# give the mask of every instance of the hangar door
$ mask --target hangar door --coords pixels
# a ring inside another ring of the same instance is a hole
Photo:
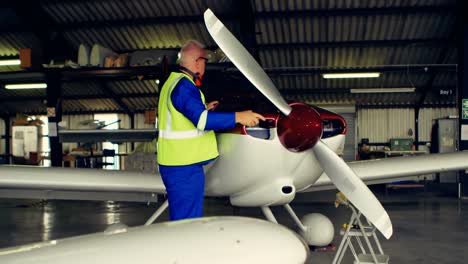
[[[356,114],[354,113],[340,113],[340,115],[344,118],[347,123],[347,130],[345,144],[343,154],[343,159],[346,161],[354,161],[356,156],[356,121],[355,123],[356,118]]]

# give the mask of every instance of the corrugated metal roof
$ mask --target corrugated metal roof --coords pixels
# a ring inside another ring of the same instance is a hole
[[[437,87],[441,87],[456,88],[457,84],[457,76],[456,72],[441,72],[437,74],[434,80],[433,86]]]
[[[181,24],[157,25],[147,25],[103,28],[97,29],[89,28],[69,31],[65,32],[65,36],[76,48],[82,43],[91,46],[97,43],[116,51],[161,48],[180,48],[187,40],[196,39],[208,46],[213,46],[214,44],[206,29],[202,23],[179,23]]]
[[[17,71],[21,71],[22,69],[18,66],[0,66],[0,72],[6,72]]]
[[[143,98],[124,98],[122,99],[125,104],[129,106],[130,109],[133,109],[139,111],[149,109],[154,109],[157,105],[158,98],[156,97],[153,98],[149,97],[145,97]]]
[[[320,74],[273,76],[273,81],[281,91],[286,91],[293,89],[309,89],[313,92],[313,89],[335,89],[358,88],[368,88],[413,87],[421,87],[426,85],[430,77],[430,73],[417,73],[385,72],[378,78],[344,79],[324,79]],[[436,76],[443,76],[443,78],[451,78],[455,77],[455,73],[440,73]],[[448,83],[436,82],[436,85],[442,86],[445,85],[453,85],[453,83]],[[437,77],[436,80],[440,80]]]
[[[99,86],[100,85],[95,82],[89,81],[84,81],[80,82],[70,82],[64,83],[62,87],[63,89],[63,95],[66,96],[71,96],[92,95],[102,95],[104,94]]]
[[[42,102],[40,100],[36,100],[32,101],[25,100],[20,102],[10,101],[2,101],[1,104],[2,112],[5,112],[10,114],[23,113],[46,113],[46,105]]]
[[[359,1],[353,0],[290,0],[286,1],[276,0],[253,0],[255,11],[273,11],[296,10],[305,10],[318,9],[323,10],[332,9],[355,8],[379,8],[388,7],[421,6],[451,4],[455,4],[456,0],[429,0],[407,1],[391,1],[369,0],[363,0]]]
[[[285,99],[292,101],[303,102],[311,104],[354,104],[361,107],[370,106],[405,106],[412,107],[418,103],[421,97],[421,94],[415,93],[380,93],[358,94],[352,94],[347,92],[339,93],[313,93],[308,92],[301,95],[285,95]],[[442,106],[453,105],[453,103],[456,99],[455,95],[445,96],[440,96],[438,91],[432,91],[427,94],[424,102],[425,104],[435,106]]]
[[[116,94],[125,94],[134,93],[147,94],[151,94],[157,95],[159,91],[158,85],[157,85],[155,80],[142,80],[140,81],[126,81],[110,82],[108,83],[109,85]]]
[[[89,99],[85,100],[63,100],[63,112],[75,112],[82,111],[86,112],[97,111],[110,111],[114,110],[121,111],[122,109],[111,99]]]
[[[250,0],[254,13],[256,37],[261,65],[267,68],[306,67],[347,67],[407,64],[457,63],[457,49],[446,41],[454,31],[455,16],[448,11],[457,4],[455,0],[381,1],[377,0],[294,0],[290,1],[274,0]],[[42,9],[58,24],[54,30],[63,30],[65,39],[76,49],[82,43],[90,46],[98,43],[117,52],[157,48],[179,48],[186,40],[194,38],[210,46],[215,46],[204,25],[202,15],[206,7],[211,7],[218,16],[228,15],[232,18],[237,14],[240,2],[232,0],[159,1],[155,0],[121,0],[83,1],[71,0],[55,1],[41,1]],[[405,87],[424,87],[431,78],[432,72],[385,72],[379,79],[359,79],[323,80],[320,75],[312,73],[308,75],[272,75],[273,80],[281,91],[289,97],[321,103],[356,103],[360,105],[376,104],[413,104],[418,101],[418,94],[389,94],[357,95],[340,91],[354,88]],[[112,99],[78,99],[89,94],[93,98],[112,96],[103,92],[98,83],[91,81],[64,83],[63,95],[68,98],[77,96],[77,100],[64,100],[64,111],[101,111],[122,110]],[[158,87],[152,80],[136,81],[118,81],[106,80],[106,84],[116,95],[133,94],[154,94],[154,97],[136,96],[132,98],[122,97],[123,102],[131,109],[140,110],[155,106]],[[0,34],[0,56],[18,55],[18,48],[36,46],[39,40],[30,32],[7,32]],[[439,72],[434,79],[433,87],[456,87],[456,74],[452,72]],[[44,92],[33,91],[7,92],[0,90],[0,98],[7,96],[44,96]],[[441,103],[455,102],[453,96],[441,97],[430,91],[425,102]],[[222,20],[231,31],[239,32],[241,19]],[[0,67],[0,71],[18,70],[18,67]],[[14,14],[13,10],[0,9],[0,14]],[[437,61],[441,54],[446,54],[442,61]],[[44,109],[36,104],[33,108]],[[334,89],[333,93],[325,90]]]
[[[455,23],[455,17],[441,14],[411,14],[389,15],[381,15],[376,12],[374,16],[356,16],[351,14],[347,16],[302,17],[280,17],[262,18],[256,20],[257,38],[257,44],[280,43],[285,43],[333,41],[379,40],[388,40],[442,38],[449,35]]]
[[[113,1],[109,1],[59,2],[52,2],[44,4],[44,9],[57,23],[64,24],[98,21],[128,21],[126,26],[115,26],[111,22],[105,27],[95,28],[91,26],[65,31],[66,38],[76,47],[81,43],[91,45],[98,43],[116,51],[158,48],[180,48],[185,41],[195,38],[207,45],[211,46],[214,44],[205,27],[202,19],[202,15],[208,5],[219,13],[228,12],[235,1],[230,0],[218,1],[186,1],[182,0],[172,1],[148,1],[144,0],[132,1]],[[188,23],[179,22],[150,24],[146,23],[139,24],[138,19],[162,17],[199,16],[199,21]]]
[[[12,97],[32,97],[45,96],[47,90],[43,89],[15,89],[11,90],[0,87],[0,100],[1,98]]]
[[[382,65],[405,64],[432,64],[436,63],[436,58],[443,48],[439,47],[408,47],[404,48],[394,47],[375,47],[363,48],[355,47],[351,48],[347,47],[339,47],[335,48],[307,48],[281,49],[271,48],[259,51],[260,60],[263,67],[267,68],[276,67],[309,67],[313,66],[336,67],[371,66]]]
[[[146,0],[103,0],[99,1],[61,1],[45,2],[44,9],[56,22],[64,24],[76,22],[93,21],[106,21],[166,16],[196,16],[202,14],[208,6],[215,12],[220,13],[228,11],[234,6],[236,1],[232,0],[220,0],[196,1],[176,0],[168,1]]]
[[[27,32],[16,33],[12,33],[8,32],[6,33],[0,33],[0,56],[11,56],[19,54],[19,49],[24,48],[36,46],[39,40],[32,34]]]

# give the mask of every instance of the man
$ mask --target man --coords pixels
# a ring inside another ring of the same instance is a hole
[[[235,112],[211,112],[218,104],[218,100],[205,104],[204,94],[199,89],[205,70],[207,60],[204,45],[191,39],[181,48],[179,61],[180,71],[171,73],[161,90],[158,106],[158,128],[159,132],[158,147],[158,160],[160,172],[167,191],[170,215],[170,220],[176,220],[199,217],[203,216],[203,202],[205,178],[203,166],[214,160],[218,155],[217,145],[214,130],[229,129],[234,127],[236,123],[248,126],[256,126],[260,120],[266,120],[263,116],[251,111]]]

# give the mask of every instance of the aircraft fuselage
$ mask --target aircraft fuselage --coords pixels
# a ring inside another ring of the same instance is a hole
[[[230,196],[232,204],[240,206],[255,206],[267,204],[271,205],[289,203],[294,197],[296,192],[305,189],[317,181],[323,171],[311,149],[300,152],[293,152],[285,148],[281,143],[278,136],[276,127],[262,129],[262,128],[243,129],[243,133],[218,133],[217,138],[220,157],[206,169],[206,196]],[[342,152],[345,138],[345,129],[341,133],[322,139],[332,150],[338,153]]]

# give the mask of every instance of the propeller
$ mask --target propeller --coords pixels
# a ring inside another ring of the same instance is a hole
[[[287,115],[291,112],[291,108],[282,97],[271,80],[258,63],[239,41],[238,41],[224,25],[214,14],[210,9],[207,9],[204,14],[204,20],[210,34],[215,40],[218,45],[235,66],[243,73],[250,82],[278,108],[283,114]],[[221,39],[223,41],[218,41],[217,39]]]
[[[261,93],[265,95],[284,115],[279,118],[277,132],[280,140],[284,147],[291,151],[297,152],[311,149],[322,168],[335,185],[354,205],[387,239],[391,237],[393,230],[389,216],[374,194],[369,190],[367,186],[342,159],[321,140],[323,129],[323,123],[318,112],[308,105],[297,103],[288,105],[264,70],[244,47],[214,14],[211,10],[207,9],[204,14],[205,24],[211,36],[231,61]]]

